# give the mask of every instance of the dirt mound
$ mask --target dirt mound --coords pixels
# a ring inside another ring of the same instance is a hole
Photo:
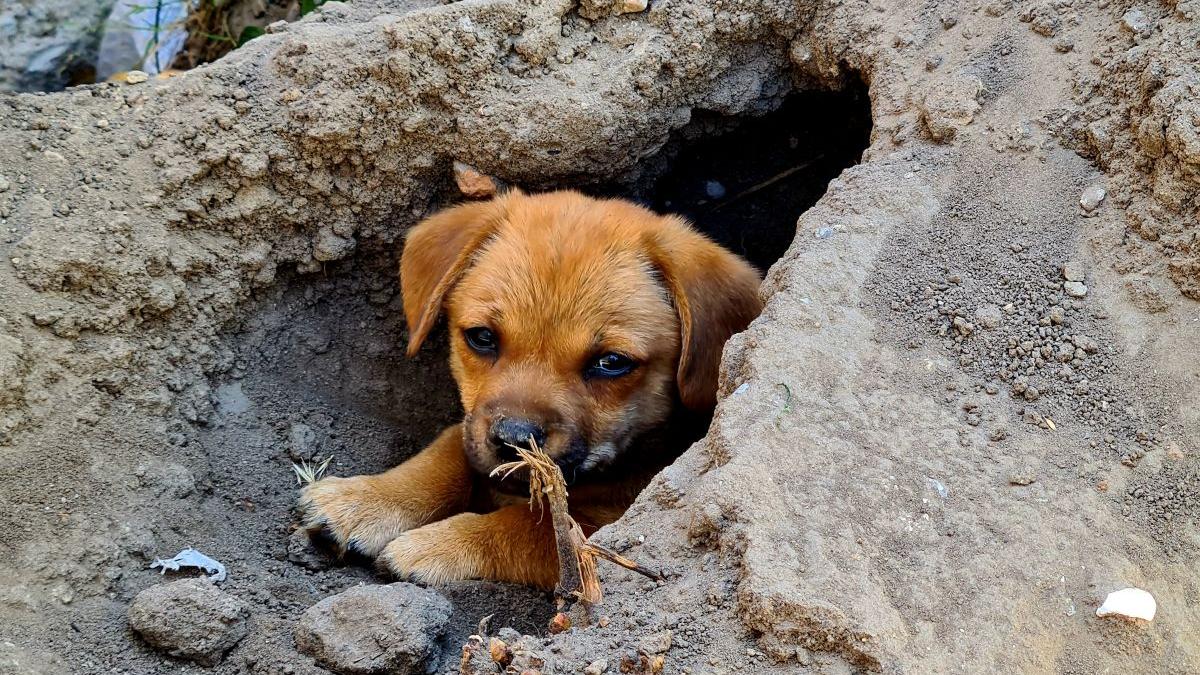
[[[545,637],[546,598],[526,589],[471,583],[445,589],[454,610],[441,652],[453,655],[482,616],[523,633],[547,672],[574,672],[606,659],[610,672],[644,640],[671,630],[665,672],[982,670],[1188,672],[1200,665],[1196,585],[1200,376],[1196,228],[1195,82],[1194,3],[933,3],[654,2],[643,12],[625,3],[502,0],[447,4],[384,0],[326,4],[215,62],[172,80],[0,97],[0,504],[0,598],[6,617],[0,667],[16,672],[160,672],[167,662],[125,629],[126,609],[137,592],[161,581],[147,563],[191,545],[229,567],[222,590],[250,606],[249,633],[213,672],[318,672],[290,638],[299,615],[323,598],[374,578],[366,568],[332,566],[291,537],[292,461],[327,459],[336,474],[378,470],[419,448],[458,414],[443,355],[431,349],[407,361],[394,276],[394,250],[405,228],[450,199],[455,159],[529,189],[572,185],[686,212],[729,245],[768,266],[765,313],[726,348],[720,403],[710,433],[663,473],[601,541],[668,572],[665,584],[605,568],[605,625]],[[1094,617],[1106,593],[1128,585],[1152,592],[1160,614],[1147,626]],[[870,133],[855,97],[861,82],[869,88]]]

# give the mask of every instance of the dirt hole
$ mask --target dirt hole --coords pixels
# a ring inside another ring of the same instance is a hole
[[[404,358],[405,331],[396,279],[396,252],[364,245],[354,258],[329,267],[322,274],[287,278],[268,291],[229,337],[238,358],[233,377],[216,387],[217,412],[209,426],[183,443],[195,466],[209,478],[209,497],[192,511],[178,515],[174,527],[182,539],[228,564],[231,589],[261,604],[281,620],[274,634],[260,637],[283,650],[291,650],[290,620],[325,595],[374,578],[369,567],[332,567],[288,545],[296,485],[291,462],[334,456],[329,473],[342,476],[384,470],[413,454],[462,416],[446,362],[445,335],[435,335],[415,359]],[[685,213],[704,231],[764,270],[783,253],[795,236],[795,219],[818,199],[833,176],[858,161],[871,133],[866,88],[855,84],[844,91],[792,95],[774,112],[759,118],[731,118],[699,112],[651,162],[658,179],[633,187],[614,184],[592,186],[591,193],[625,195],[662,211]],[[552,604],[546,595],[523,588],[481,582],[455,585],[445,591],[457,610],[447,642],[451,656],[483,615],[495,614],[491,625],[540,634]]]

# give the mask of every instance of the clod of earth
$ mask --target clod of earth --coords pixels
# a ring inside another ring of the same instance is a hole
[[[372,585],[355,587],[336,595],[326,598],[304,612],[294,631],[296,648],[330,670],[347,675],[425,675],[428,665],[437,663],[441,652],[438,640],[445,631],[452,609],[450,602],[435,591],[401,582],[387,585]]]
[[[155,585],[142,591],[135,597],[128,610],[128,624],[152,647],[171,656],[195,661],[205,665],[217,665],[226,653],[247,635],[250,611],[246,603],[216,588],[211,581],[203,579],[186,579]]]

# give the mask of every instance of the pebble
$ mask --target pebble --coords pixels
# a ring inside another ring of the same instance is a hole
[[[608,662],[604,659],[599,659],[590,663],[584,670],[585,675],[601,675],[607,671],[608,667]]]
[[[1085,284],[1075,281],[1068,281],[1063,284],[1064,291],[1072,297],[1081,298],[1087,294],[1088,288]]]
[[[4,176],[0,176],[0,193],[5,192],[9,190],[11,186],[11,182],[6,178]]]
[[[248,634],[247,620],[250,612],[246,603],[218,589],[208,579],[190,578],[152,586],[142,591],[135,597],[128,610],[128,620],[131,628],[140,635],[153,648],[178,658],[186,659],[210,666],[218,664],[227,652]]]
[[[999,307],[992,304],[979,306],[975,312],[975,318],[978,323],[985,328],[996,328],[1002,323],[1003,315]]]
[[[1071,261],[1064,264],[1061,271],[1063,278],[1069,281],[1083,282],[1087,276],[1081,263],[1075,261]]]
[[[1104,187],[1099,185],[1092,185],[1085,189],[1080,198],[1079,202],[1084,211],[1089,213],[1095,211],[1105,199],[1107,193]]]
[[[1127,11],[1122,17],[1122,27],[1140,37],[1148,37],[1152,31],[1152,25],[1147,15],[1143,10],[1134,8]]]
[[[619,14],[642,12],[647,9],[649,3],[648,0],[619,0],[616,5],[616,9]]]
[[[711,199],[722,199],[726,194],[726,189],[719,181],[713,180],[709,180],[705,182],[705,194]]]
[[[131,70],[126,73],[125,80],[128,84],[139,84],[148,81],[149,76],[146,72],[139,70]]]

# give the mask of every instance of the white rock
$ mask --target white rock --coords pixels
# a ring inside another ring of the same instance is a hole
[[[1141,619],[1147,621],[1153,620],[1157,609],[1156,601],[1150,593],[1144,590],[1136,588],[1126,588],[1108,594],[1104,602],[1096,611],[1097,617],[1116,616],[1128,619]]]
[[[1075,281],[1066,281],[1063,285],[1065,291],[1070,297],[1080,298],[1085,296],[1088,291],[1088,287],[1083,283]]]
[[[140,70],[131,70],[126,73],[125,80],[128,84],[139,84],[145,82],[149,79],[148,73]]]
[[[628,13],[634,13],[641,12],[647,9],[648,5],[648,0],[619,0],[616,4],[616,11],[621,14]]]
[[[1092,185],[1085,189],[1080,198],[1079,202],[1081,207],[1087,212],[1091,212],[1098,208],[1105,198],[1107,193],[1104,187],[1099,185]]]

